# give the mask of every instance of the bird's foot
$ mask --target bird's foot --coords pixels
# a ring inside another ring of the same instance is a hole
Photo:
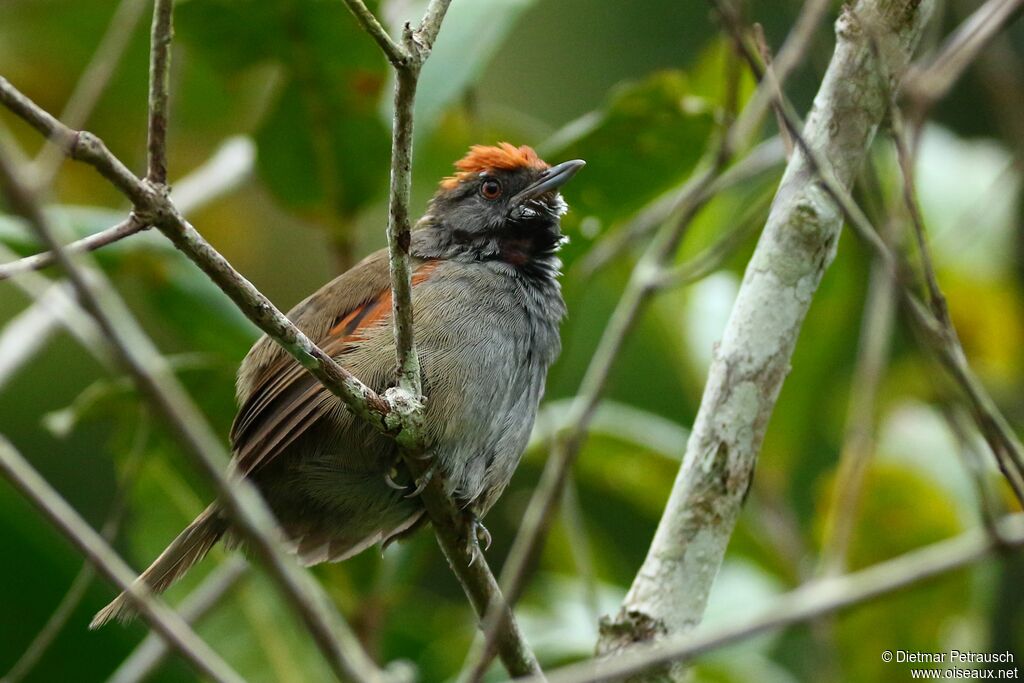
[[[436,459],[430,461],[430,463],[427,468],[419,478],[415,480],[416,487],[413,492],[404,497],[408,498],[413,498],[419,496],[430,482],[434,475],[437,465]]]
[[[398,491],[405,491],[407,487],[396,482],[395,477],[399,476],[399,472],[397,466],[392,466],[389,471],[384,473],[384,479],[387,486]]]
[[[492,537],[489,531],[478,518],[475,513],[468,512],[466,525],[468,533],[467,536],[467,552],[470,556],[469,566],[472,566],[478,556],[482,556],[483,552],[489,549],[492,543]],[[481,550],[481,544],[484,546]]]

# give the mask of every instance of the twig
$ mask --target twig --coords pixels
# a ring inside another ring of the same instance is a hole
[[[251,174],[255,161],[255,149],[251,139],[238,136],[226,139],[207,161],[176,183],[172,198],[181,213],[186,214],[233,190]],[[96,250],[142,231],[151,227],[140,223],[134,215],[115,225],[66,245],[65,250],[70,253],[87,252]],[[44,252],[0,265],[0,281],[30,270],[37,270],[53,264],[54,260],[52,252]]]
[[[640,646],[609,659],[591,660],[549,672],[548,683],[596,683],[626,680],[631,677],[671,663],[680,663],[762,633],[825,616],[973,564],[1001,550],[1004,546],[983,530],[974,529],[953,538],[933,544],[847,575],[813,581],[776,599],[764,609],[726,625],[701,630],[695,633],[669,636],[654,646]],[[1003,517],[998,524],[999,534],[1007,546],[1018,547],[1024,544],[1024,514]]]
[[[762,25],[759,23],[754,23],[752,27],[755,44],[758,50],[759,55],[767,68],[771,68],[773,60],[771,50],[766,38]],[[784,125],[777,111],[776,116],[780,137],[783,143],[787,160],[791,158],[794,147],[792,139]]]
[[[121,0],[90,61],[82,73],[59,118],[72,128],[79,128],[85,125],[100,98],[107,88],[144,14],[148,4],[147,0]],[[64,156],[55,145],[46,144],[33,161],[31,175],[33,187],[38,191],[50,186]]]
[[[413,334],[413,315],[411,297],[411,270],[409,256],[411,223],[409,217],[409,198],[411,190],[412,147],[413,137],[413,108],[419,71],[417,67],[398,68],[395,88],[389,216],[387,233],[391,281],[393,322],[398,372],[398,387],[408,393],[410,398],[418,403],[422,392],[420,367]],[[411,32],[407,32],[407,39],[411,43]],[[422,408],[417,405],[417,412],[422,412]]]
[[[99,272],[91,272],[92,279],[63,252],[40,208],[15,176],[5,157],[0,154],[0,182],[12,211],[25,218],[65,272],[82,305],[95,320],[107,341],[142,395],[146,397],[208,478],[214,483],[221,500],[239,532],[246,540],[280,586],[284,595],[306,624],[316,642],[339,678],[360,681],[379,680],[379,675],[340,616],[331,609],[318,584],[286,557],[276,538],[277,527],[272,515],[250,481],[229,479],[225,473],[228,457],[219,441],[155,348],[111,289],[107,286],[101,298],[94,283],[103,281]]]
[[[250,139],[242,137],[233,137],[225,141],[206,162],[178,182],[173,194],[173,198],[181,213],[185,214],[234,189],[251,174],[255,160],[255,149]],[[133,215],[116,225],[66,245],[65,249],[70,253],[93,251],[135,234],[150,227],[142,224]],[[0,265],[0,281],[29,270],[36,270],[51,265],[54,261],[52,252],[44,252]]]
[[[65,248],[69,253],[80,253],[93,251],[135,234],[148,227],[140,223],[133,214],[118,224],[68,244]],[[0,281],[10,278],[26,271],[42,269],[53,264],[55,259],[53,252],[47,251],[20,259],[9,263],[0,264]]]
[[[657,279],[656,286],[660,288],[674,287],[691,284],[709,275],[722,266],[723,262],[763,223],[763,217],[769,206],[773,196],[769,195],[754,202],[737,218],[732,226],[701,252],[684,262],[664,269]]]
[[[147,143],[148,163],[146,179],[155,186],[165,185],[167,181],[166,137],[168,122],[170,66],[171,54],[173,0],[155,0],[151,30],[148,114],[148,139]]]
[[[802,322],[827,265],[833,260],[842,223],[840,214],[813,182],[814,171],[803,153],[793,155],[780,186],[769,219],[752,257],[712,365],[686,454],[650,549],[616,619],[603,625],[599,651],[607,653],[644,641],[690,630],[700,619],[751,478],[766,426],[782,385]],[[809,144],[834,161],[834,173],[847,185],[856,173],[887,108],[887,93],[877,86],[869,50],[851,10],[845,10],[837,25],[837,45],[804,131]],[[908,60],[933,3],[913,0],[859,1],[856,16],[868,15],[882,26],[890,73],[899,73]],[[772,82],[771,68],[765,81]]]
[[[387,419],[390,409],[386,401],[361,382],[320,349],[198,233],[167,197],[150,185],[134,176],[106,147],[98,137],[85,131],[73,131],[62,124],[0,77],[0,102],[43,134],[55,141],[70,157],[90,164],[133,202],[136,216],[140,221],[154,225],[194,262],[234,301],[241,311],[265,333],[287,351],[330,390],[341,398],[350,409],[381,432],[393,433],[392,422]]]
[[[248,564],[239,557],[234,557],[218,567],[194,590],[181,603],[176,610],[184,621],[189,624],[194,624],[200,621],[233,589],[248,570]],[[106,683],[138,683],[144,680],[158,667],[168,654],[166,642],[150,633],[121,663],[108,679]]]
[[[830,502],[824,516],[824,529],[819,571],[824,577],[842,574],[846,568],[847,553],[857,518],[866,475],[875,444],[874,433],[877,392],[887,364],[895,317],[896,283],[890,270],[880,263],[874,262],[871,267],[867,294],[865,298],[857,362],[850,394],[845,434]]]
[[[215,652],[175,613],[141,586],[135,584],[133,572],[113,550],[24,459],[7,439],[0,435],[0,473],[36,507],[106,578],[130,595],[145,620],[200,673],[214,680],[229,683],[244,683],[244,679],[237,673]]]
[[[950,323],[944,323],[916,297],[905,283],[899,291],[911,321],[921,338],[933,351],[959,386],[968,400],[974,419],[989,445],[999,466],[1019,501],[1024,505],[1024,448],[989,394],[968,364],[962,347]],[[881,239],[867,218],[835,176],[832,169],[823,156],[813,149],[798,129],[796,117],[789,102],[784,99],[779,102],[785,120],[801,150],[811,171],[818,177],[820,186],[860,237],[867,243],[896,278],[901,276],[901,264]]]
[[[409,257],[410,232],[409,201],[411,182],[414,101],[420,72],[440,29],[451,0],[431,0],[418,27],[404,27],[400,57],[394,58],[390,39],[377,21],[359,0],[345,0],[365,30],[376,39],[396,69],[388,231],[394,331],[398,371],[398,387],[388,391],[386,395],[402,428],[398,438],[407,467],[417,480],[427,475],[427,463],[417,456],[422,449],[421,428],[423,413],[420,367],[413,336],[413,317]],[[539,665],[517,625],[482,554],[475,550],[470,537],[476,531],[467,522],[466,516],[445,492],[441,476],[434,475],[420,496],[435,530],[438,542],[471,603],[481,619],[492,610],[495,614],[501,658],[509,673],[516,676],[540,673]]]
[[[915,121],[922,121],[930,107],[946,94],[983,48],[1018,15],[1024,4],[1024,0],[988,0],[959,26],[946,41],[938,53],[912,66],[905,79],[903,91],[909,102],[912,115]]]
[[[404,64],[409,57],[405,49],[394,41],[372,12],[368,9],[362,0],[344,0],[349,9],[363,28],[378,44],[391,64],[397,68]]]
[[[657,198],[642,209],[623,227],[613,232],[592,247],[581,260],[578,268],[584,277],[591,276],[621,254],[638,239],[654,231],[668,220],[681,204],[681,199],[689,194],[695,176],[690,176],[679,186]],[[706,191],[709,196],[717,195],[737,185],[783,165],[786,159],[784,146],[780,138],[775,137],[761,143],[721,174]]]

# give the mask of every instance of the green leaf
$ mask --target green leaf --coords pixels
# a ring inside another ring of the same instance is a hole
[[[385,60],[372,40],[362,31],[342,3],[311,0],[283,0],[248,2],[241,0],[193,0],[182,5],[178,17],[179,34],[229,82],[245,69],[269,63],[280,68],[281,83],[255,135],[260,151],[258,165],[260,175],[277,198],[293,207],[349,216],[379,197],[386,186],[389,143],[388,129],[376,114],[387,73]]]
[[[456,100],[479,79],[524,10],[534,4],[535,0],[474,0],[470,2],[456,2],[451,5],[430,56],[421,73],[415,104],[415,119],[418,135],[429,134],[446,107]],[[391,35],[398,36],[405,22],[419,22],[427,4],[424,0],[401,5],[396,17],[390,17]],[[390,98],[384,98],[382,109],[385,121],[390,123],[393,110]]]
[[[662,71],[639,82],[619,87],[603,109],[587,115],[566,127],[543,146],[543,156],[552,161],[581,158],[587,161],[587,167],[565,190],[566,198],[572,209],[566,221],[570,228],[593,216],[606,225],[628,218],[641,207],[680,182],[692,172],[704,150],[714,122],[713,107],[709,101],[693,94],[687,75],[680,71]]]

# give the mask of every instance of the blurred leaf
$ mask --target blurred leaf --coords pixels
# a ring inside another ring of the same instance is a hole
[[[444,25],[434,45],[429,59],[422,71],[417,92],[414,115],[418,135],[429,135],[446,107],[458,98],[479,79],[521,15],[536,0],[474,0],[470,2],[454,2],[446,14]],[[391,35],[399,36],[406,21],[414,24],[419,21],[427,5],[425,0],[410,2],[391,2],[386,5]],[[389,97],[382,101],[383,120],[390,127],[394,105]]]
[[[605,107],[572,123],[544,144],[543,153],[546,158],[557,160],[584,158],[589,166],[565,190],[566,198],[573,210],[566,219],[574,227],[590,216],[596,216],[606,225],[628,217],[641,207],[688,176],[703,153],[714,122],[712,102],[694,94],[686,74],[679,71],[661,71],[639,82],[616,88]]]
[[[939,268],[955,271],[967,277],[992,279],[1006,273],[1013,263],[1013,239],[1017,229],[1021,186],[1021,173],[1008,152],[994,141],[961,139],[939,125],[929,125],[922,134],[915,172],[916,188],[924,220],[931,238]]]
[[[590,589],[580,577],[551,574],[540,574],[534,580],[529,596],[529,604],[518,610],[520,623],[528,642],[535,644],[537,655],[547,661],[558,662],[592,656],[594,645],[598,636],[598,617],[603,614],[615,613],[625,594],[619,587],[605,584],[595,585],[596,595],[592,595]]]
[[[661,416],[616,401],[603,401],[597,408],[588,428],[588,434],[602,434],[627,443],[631,443],[676,461],[680,459],[689,435],[689,430]],[[538,413],[534,429],[527,447],[528,452],[538,449],[549,443],[559,430],[568,426],[565,421],[573,402],[571,398],[544,403]]]
[[[260,150],[258,164],[260,175],[277,197],[291,206],[350,216],[377,197],[387,185],[388,129],[377,117],[377,107],[386,78],[386,63],[373,41],[362,31],[342,3],[313,0],[276,0],[256,3],[239,0],[191,0],[181,5],[177,21],[180,35],[229,80],[244,69],[268,62],[280,65],[284,82],[270,111],[255,135]]]

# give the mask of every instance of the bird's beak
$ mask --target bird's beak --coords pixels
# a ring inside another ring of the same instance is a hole
[[[513,197],[512,203],[516,204],[539,196],[559,188],[571,179],[580,169],[586,165],[585,161],[577,159],[558,164],[545,170],[536,181]]]

